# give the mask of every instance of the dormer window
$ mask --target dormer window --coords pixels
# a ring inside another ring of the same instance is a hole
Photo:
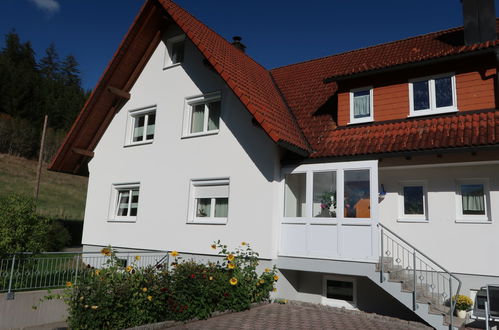
[[[455,78],[454,74],[446,74],[437,76],[421,78],[410,81],[409,85],[410,103],[410,116],[420,116],[437,114],[457,111],[456,100],[456,93]]]
[[[184,61],[185,47],[185,38],[184,34],[179,36],[176,36],[169,39],[166,43],[166,49],[165,62],[164,67],[166,68],[178,65]]]
[[[373,121],[373,91],[372,87],[367,87],[363,88],[357,89],[350,91],[350,124],[369,122]]]

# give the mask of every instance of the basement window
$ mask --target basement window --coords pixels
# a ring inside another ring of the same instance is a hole
[[[356,309],[356,279],[343,276],[327,275],[323,277],[323,294],[322,303],[330,306],[342,308],[343,307],[349,309]]]
[[[456,98],[456,87],[454,73],[416,79],[409,82],[410,106],[410,116],[420,116],[444,113],[455,112],[457,111]]]

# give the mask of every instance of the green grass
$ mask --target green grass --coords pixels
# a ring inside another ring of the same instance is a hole
[[[87,185],[88,179],[85,177],[47,171],[45,163],[42,168],[38,210],[40,214],[62,219],[83,219]],[[0,197],[14,193],[23,194],[29,196],[34,196],[36,176],[37,161],[12,156],[0,153]]]

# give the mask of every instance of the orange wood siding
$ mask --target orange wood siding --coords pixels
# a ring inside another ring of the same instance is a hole
[[[479,72],[475,71],[456,74],[457,108],[461,111],[468,111],[495,108],[494,81],[495,69],[489,69]],[[397,83],[378,86],[374,85],[373,95],[374,111],[374,121],[383,121],[401,119],[407,118],[409,114],[409,87],[408,82]],[[348,91],[341,91],[338,95],[338,126],[348,125],[350,118],[350,103]]]

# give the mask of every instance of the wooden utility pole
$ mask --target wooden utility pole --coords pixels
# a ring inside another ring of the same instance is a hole
[[[48,119],[48,115],[45,115],[43,128],[40,146],[38,164],[36,180],[35,195],[35,199],[38,200],[40,182],[43,157],[44,142],[45,140],[46,130]]]

